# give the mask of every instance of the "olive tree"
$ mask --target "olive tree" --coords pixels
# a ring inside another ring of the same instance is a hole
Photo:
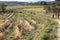
[[[0,12],[4,12],[6,10],[6,6],[8,6],[3,3],[0,3]]]
[[[52,13],[53,14],[52,17],[53,19],[56,14],[59,19],[60,11],[60,1],[58,0],[54,1],[56,2],[52,2],[48,5],[44,6],[44,7],[46,11],[46,13]]]

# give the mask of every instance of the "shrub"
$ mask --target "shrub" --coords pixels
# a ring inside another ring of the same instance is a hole
[[[0,12],[4,12],[6,10],[6,6],[8,6],[3,3],[1,3],[0,6]]]

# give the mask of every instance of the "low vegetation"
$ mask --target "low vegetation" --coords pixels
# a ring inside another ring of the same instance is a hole
[[[29,6],[30,7],[26,6],[22,8],[22,7],[12,7],[12,8],[8,7],[5,10],[2,10],[2,13],[0,13],[0,40],[55,40],[55,34],[54,34],[55,30],[56,30],[57,22],[56,21],[54,21],[54,19],[51,18],[51,17],[46,16],[45,12],[46,12],[46,10],[45,11],[43,6],[34,6],[34,7],[33,6]],[[14,8],[12,9],[12,8]],[[4,12],[4,11],[6,11]],[[2,8],[1,9],[2,9]],[[10,8],[10,9],[9,8]]]

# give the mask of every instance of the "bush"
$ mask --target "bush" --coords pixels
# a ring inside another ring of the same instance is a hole
[[[6,10],[6,6],[8,6],[3,3],[1,3],[0,6],[0,12],[4,12]]]

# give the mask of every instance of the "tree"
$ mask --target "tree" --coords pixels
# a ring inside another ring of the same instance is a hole
[[[42,2],[41,0],[40,5],[47,5],[47,2],[43,1]]]
[[[4,12],[6,10],[6,6],[8,6],[3,3],[0,3],[0,12]]]
[[[60,9],[60,0],[55,0],[54,2],[50,2],[49,5],[44,6],[47,13],[50,12],[48,13],[53,13],[52,17],[53,19],[55,15],[57,15],[59,19]]]
[[[54,0],[56,1],[60,1],[60,0]]]

